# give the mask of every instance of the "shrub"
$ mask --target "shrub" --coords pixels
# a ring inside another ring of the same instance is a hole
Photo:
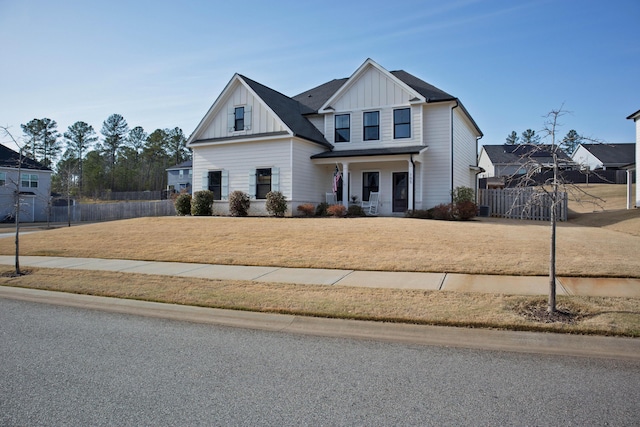
[[[348,209],[347,210],[347,215],[350,216],[359,217],[366,216],[366,215],[362,207],[358,205],[350,205]]]
[[[267,193],[265,206],[268,213],[271,215],[278,217],[284,217],[287,210],[287,202],[285,196],[280,192],[272,192]]]
[[[308,217],[313,216],[315,212],[316,208],[314,204],[310,203],[308,203],[297,206],[297,211],[299,211],[303,216]]]
[[[468,220],[476,216],[478,211],[477,205],[472,201],[464,201],[456,203],[454,211],[454,218],[458,220]]]
[[[453,204],[458,204],[464,202],[475,202],[475,197],[474,190],[468,187],[460,186],[455,188],[455,189],[451,191],[451,195]]]
[[[433,219],[442,220],[449,220],[453,219],[452,210],[453,204],[439,204],[433,208]]]
[[[408,211],[405,213],[405,217],[409,218],[426,219],[433,219],[433,209],[428,209],[430,210],[412,210]]]
[[[212,191],[208,190],[203,190],[195,192],[191,201],[191,214],[195,216],[212,216],[212,208],[214,199],[214,195]]]
[[[341,217],[345,216],[346,212],[346,207],[340,204],[336,204],[334,205],[330,205],[327,209],[327,214],[332,216],[335,217]]]
[[[174,205],[177,215],[182,216],[189,215],[191,211],[191,202],[192,198],[190,194],[186,193],[185,194],[181,194],[174,200]]]
[[[329,206],[326,202],[321,202],[323,203],[318,204],[316,208],[316,213],[315,211],[316,216],[327,216],[328,214],[327,210]]]
[[[250,199],[248,194],[238,190],[232,192],[229,196],[229,212],[231,216],[247,216],[250,205]]]

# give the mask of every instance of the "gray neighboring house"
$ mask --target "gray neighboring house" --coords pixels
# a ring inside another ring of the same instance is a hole
[[[478,177],[485,178],[509,176],[513,176],[530,172],[532,168],[537,172],[552,168],[553,162],[550,145],[542,144],[536,146],[520,144],[504,144],[500,145],[483,145],[478,160],[478,166],[485,170]],[[562,150],[557,151],[559,168],[562,170],[574,169],[576,166],[575,162]]]
[[[47,221],[47,209],[50,198],[52,170],[30,158],[23,156],[19,173],[20,154],[5,146],[0,144],[0,222],[14,216],[15,194],[17,186],[19,186],[21,208],[20,213],[21,222]]]
[[[190,194],[192,193],[192,160],[188,160],[179,164],[166,169],[167,173],[167,189],[169,193],[175,192],[179,193],[185,190]]]
[[[584,167],[588,166],[590,170],[598,170],[625,169],[635,163],[635,143],[626,143],[624,144],[579,144],[572,156],[574,161]]]

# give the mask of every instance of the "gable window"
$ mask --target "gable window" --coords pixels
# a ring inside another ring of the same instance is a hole
[[[0,186],[2,186],[6,185],[6,173],[4,172],[0,172]]]
[[[222,200],[222,171],[208,171],[208,190],[213,192],[213,196],[214,200]]]
[[[264,168],[262,169],[256,169],[256,199],[266,199],[266,195],[271,191],[271,187],[272,175],[271,168]]]
[[[244,107],[236,107],[234,111],[234,131],[241,131],[245,129],[245,123],[244,125],[245,118],[245,114]]]
[[[335,142],[350,142],[350,114],[344,114],[342,115],[335,115]]]
[[[37,188],[38,186],[38,175],[36,174],[22,174],[21,177],[21,186],[27,188]]]
[[[364,140],[379,140],[379,111],[374,111],[372,112],[364,112],[363,122],[364,124],[364,131],[363,129]]]
[[[394,139],[403,138],[411,138],[411,117],[410,108],[403,108],[394,110]]]
[[[379,172],[363,172],[362,200],[370,200],[370,192],[379,192]]]

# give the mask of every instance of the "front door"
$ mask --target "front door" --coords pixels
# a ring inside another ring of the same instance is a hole
[[[408,193],[409,189],[408,184],[408,172],[397,172],[392,174],[393,184],[393,212],[406,212],[408,208]]]

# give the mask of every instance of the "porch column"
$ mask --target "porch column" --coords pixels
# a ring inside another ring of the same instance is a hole
[[[414,203],[414,164],[410,158],[408,161],[408,203],[407,210],[415,210]]]
[[[344,162],[343,164],[342,162],[342,177],[343,185],[342,189],[343,199],[342,203],[347,209],[349,206],[348,181],[349,167],[349,163]]]

